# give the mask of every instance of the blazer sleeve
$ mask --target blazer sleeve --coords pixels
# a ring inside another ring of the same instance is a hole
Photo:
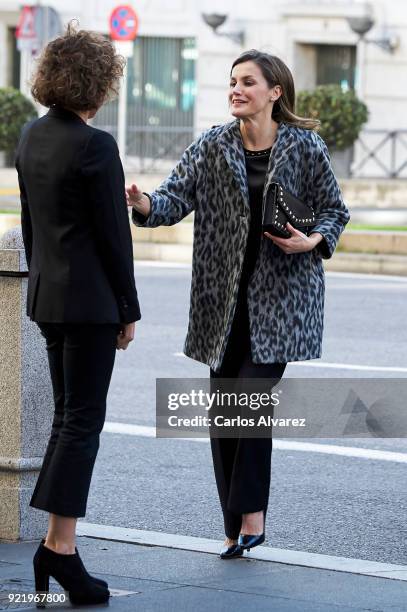
[[[141,317],[134,277],[133,252],[132,240],[126,203],[124,174],[116,142],[110,134],[97,129],[90,138],[85,149],[81,165],[81,170],[87,190],[87,198],[91,211],[96,239],[99,244],[99,250],[108,278],[117,300],[121,323],[128,323],[138,321]]]
[[[339,185],[333,171],[327,146],[321,137],[315,133],[316,139],[316,146],[314,154],[313,195],[312,199],[316,217],[317,223],[311,232],[318,232],[323,236],[323,240],[318,244],[316,248],[324,259],[331,258],[335,250],[340,235],[344,229],[350,218],[350,214],[343,200]]]
[[[22,175],[20,165],[20,151],[22,143],[24,142],[29,128],[32,122],[30,122],[24,126],[23,126],[16,152],[15,159],[15,167],[17,171],[20,195],[21,211],[21,223],[22,235],[26,257],[27,267],[30,268],[32,253],[33,235],[31,217],[28,204],[27,194]]]
[[[32,256],[32,249],[33,237],[31,217],[28,204],[27,196],[25,188],[21,174],[17,167],[18,173],[18,180],[20,192],[21,212],[21,224],[23,241],[24,245],[27,264],[28,270],[30,267]]]
[[[151,208],[149,216],[147,217],[137,212],[133,207],[132,218],[134,224],[141,227],[157,227],[162,225],[169,226],[177,223],[194,210],[195,206],[196,192],[198,158],[200,153],[200,147],[203,136],[201,136],[186,149],[181,159],[170,174],[156,190],[149,194],[145,194],[150,198]]]

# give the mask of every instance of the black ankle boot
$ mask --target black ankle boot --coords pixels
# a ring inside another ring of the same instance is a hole
[[[85,569],[78,553],[67,555],[57,553],[48,548],[41,543],[36,552],[33,560],[36,592],[49,592],[49,577],[51,576],[68,592],[71,603],[75,605],[87,605],[107,603],[110,594],[108,589],[94,582]],[[37,607],[44,607],[46,606],[37,603]]]
[[[89,577],[91,579],[97,584],[104,587],[104,588],[108,588],[108,583],[102,579],[98,579],[98,578],[93,576],[88,573],[82,561],[79,556],[78,550],[75,546],[75,552],[78,554],[79,560],[82,565],[82,567],[85,572]],[[41,539],[41,544],[45,545],[45,539]]]

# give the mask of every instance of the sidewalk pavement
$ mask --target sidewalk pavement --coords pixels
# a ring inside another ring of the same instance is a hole
[[[194,612],[266,611],[283,612],[357,612],[362,611],[407,612],[407,585],[406,581],[264,561],[249,557],[224,561],[214,554],[156,546],[149,546],[83,536],[78,538],[78,549],[89,572],[108,581],[112,596],[109,603],[109,609],[118,611],[167,612],[177,611]],[[9,594],[34,594],[32,558],[39,542],[11,543],[0,542],[0,609],[36,609],[32,603],[9,603]],[[54,609],[71,607],[68,602],[47,605]],[[62,593],[58,584],[51,582],[51,591]],[[79,609],[96,610],[107,606],[87,606]]]
[[[152,190],[157,187],[168,174],[168,172],[152,173],[144,174],[127,171],[125,172],[127,184],[136,183],[145,190]],[[0,168],[0,195],[12,194],[19,195],[18,178],[15,167],[9,168]]]
[[[19,215],[20,207],[20,203],[18,182],[17,173],[14,168],[0,168],[0,211],[15,212]],[[126,176],[126,186],[135,183],[144,191],[153,191],[162,181],[166,177],[166,173],[156,174],[135,174],[127,171]]]

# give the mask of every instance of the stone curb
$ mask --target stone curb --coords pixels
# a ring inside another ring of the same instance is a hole
[[[399,255],[386,255],[355,253],[336,252],[332,258],[328,260],[323,260],[324,270],[329,271],[363,273],[393,275],[407,276],[407,256]],[[134,256],[136,260],[145,260],[191,264],[192,260],[192,246],[183,244],[161,244],[145,242],[136,242],[134,245]]]
[[[324,260],[324,266],[327,271],[334,271],[407,276],[407,232],[366,232],[354,230],[343,234],[340,241],[340,248],[330,260]],[[176,226],[155,228],[154,229],[131,227],[134,243],[134,256],[136,260],[147,260],[161,262],[171,262],[192,264],[192,235],[193,227],[191,222],[182,222]],[[20,215],[0,215],[0,236],[6,231],[20,223]],[[377,249],[378,244],[390,253],[373,253],[365,251]],[[342,251],[342,247],[347,247],[347,251]]]
[[[390,564],[360,559],[356,559],[326,555],[286,549],[280,549],[268,546],[255,549],[249,553],[245,553],[245,558],[255,559],[266,562],[271,562],[316,569],[349,573],[365,576],[403,581],[407,581],[407,566]],[[78,522],[78,536],[142,545],[163,547],[218,555],[221,543],[215,540],[203,538],[113,526]]]
[[[344,200],[349,207],[353,208],[376,207],[380,209],[396,208],[405,209],[407,205],[407,183],[405,179],[396,179],[360,177],[347,179],[343,178],[338,179]],[[151,191],[158,187],[170,172],[170,168],[166,171],[147,174],[135,172],[130,166],[125,168],[126,184],[134,182],[145,191]],[[18,187],[17,174],[15,168],[0,168],[0,186],[6,189],[11,189],[18,194]]]

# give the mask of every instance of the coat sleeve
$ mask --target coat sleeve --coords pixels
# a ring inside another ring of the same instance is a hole
[[[121,323],[128,323],[136,321],[141,318],[134,276],[132,240],[126,203],[124,174],[116,142],[110,134],[97,129],[90,138],[83,154],[81,171],[86,187],[95,236],[99,247],[99,251],[109,281],[117,301]]]
[[[145,194],[150,198],[151,206],[150,214],[147,218],[133,209],[132,214],[132,219],[134,224],[141,227],[157,227],[163,225],[169,226],[177,223],[194,210],[195,206],[198,158],[203,137],[202,135],[186,149],[182,157],[171,173],[156,190],[149,194]]]
[[[318,232],[323,236],[323,240],[316,247],[324,259],[331,258],[335,250],[340,235],[344,229],[350,218],[350,214],[343,200],[339,185],[333,171],[327,146],[321,137],[316,133],[316,147],[314,155],[313,192],[312,202],[316,217],[317,223],[311,232]]]

